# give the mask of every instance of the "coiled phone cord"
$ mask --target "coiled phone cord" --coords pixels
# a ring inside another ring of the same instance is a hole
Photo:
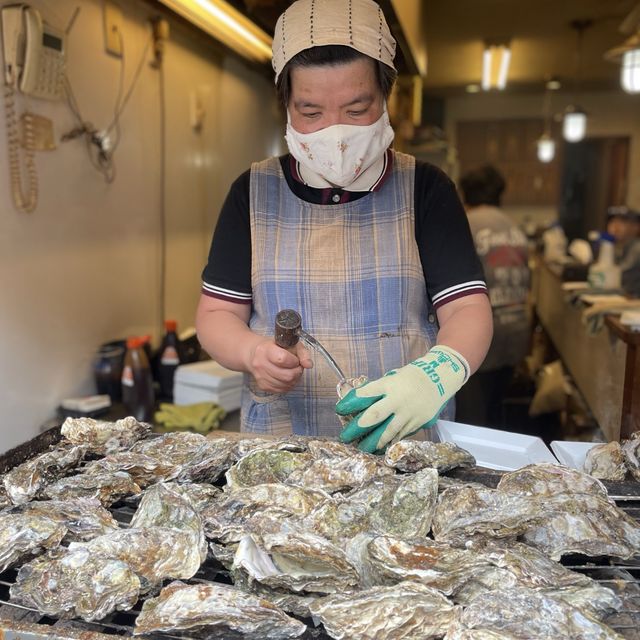
[[[38,184],[34,156],[34,134],[30,119],[25,120],[25,141],[24,158],[27,175],[28,191],[26,197],[23,191],[20,160],[20,142],[14,97],[14,87],[6,83],[4,95],[8,151],[11,189],[15,206],[19,211],[28,213],[33,211],[37,205],[38,193]]]

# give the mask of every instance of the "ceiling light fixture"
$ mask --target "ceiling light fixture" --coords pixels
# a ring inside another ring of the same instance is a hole
[[[196,26],[223,43],[247,59],[259,62],[267,62],[272,58],[271,46],[272,38],[250,20],[224,0],[160,0],[160,2]]]
[[[483,55],[482,80],[481,85],[483,90],[487,91],[494,87],[499,90],[503,90],[506,86],[511,56],[510,44],[508,40],[503,39],[501,40],[486,40]]]
[[[566,108],[563,120],[563,136],[566,141],[572,143],[578,142],[582,140],[586,134],[587,116],[586,112],[580,107],[575,105],[575,98],[573,103]],[[576,46],[576,71],[574,89],[574,98],[579,92],[581,82],[582,66],[582,50],[584,31],[593,24],[591,20],[575,20],[571,22],[571,27],[575,30],[577,35]]]
[[[604,54],[604,58],[609,61],[621,64],[620,81],[622,87],[625,92],[632,94],[640,93],[640,3],[638,3],[635,8],[631,11],[619,27],[619,31],[629,36],[622,44],[611,49]]]
[[[556,145],[555,141],[551,135],[551,128],[550,124],[551,114],[551,91],[557,90],[561,85],[556,79],[550,79],[545,84],[545,89],[543,107],[544,128],[542,136],[537,141],[537,156],[540,162],[547,163],[551,162],[555,156]]]

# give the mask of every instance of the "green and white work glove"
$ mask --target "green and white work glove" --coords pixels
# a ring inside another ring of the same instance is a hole
[[[445,404],[463,385],[469,377],[469,365],[463,356],[450,347],[437,345],[422,357],[399,369],[389,371],[382,377],[350,391],[336,404],[336,412],[340,415],[356,415],[342,431],[339,438],[345,443],[360,440],[357,448],[370,453],[383,450],[389,443],[398,441],[424,428],[432,428]]]

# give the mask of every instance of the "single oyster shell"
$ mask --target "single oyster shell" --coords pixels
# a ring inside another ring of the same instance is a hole
[[[596,478],[612,481],[624,481],[627,471],[623,454],[620,443],[615,440],[607,444],[596,445],[590,449],[587,453],[584,464],[584,471]]]
[[[287,515],[304,516],[329,497],[326,493],[282,484],[262,484],[249,487],[238,487],[225,492],[201,512],[207,537],[228,542],[238,542],[247,532],[247,523],[255,514],[264,510],[275,508]]]
[[[1,513],[0,518],[0,573],[20,560],[39,553],[45,549],[51,549],[58,546],[67,532],[67,528],[62,524],[51,519],[28,513]]]
[[[522,640],[522,636],[517,636],[509,633],[505,633],[480,629],[460,629],[457,623],[450,627],[443,640]]]
[[[91,553],[124,561],[141,579],[142,589],[146,591],[162,582],[165,578],[186,579],[193,577],[200,567],[201,559],[198,548],[191,533],[170,528],[155,527],[141,529],[131,528],[114,532],[98,537],[86,543],[72,543],[69,547],[71,551],[81,548],[87,549]]]
[[[501,633],[510,633],[519,638],[526,638],[530,640],[557,638],[580,640],[621,640],[620,636],[611,629],[591,616],[562,601],[523,587],[513,587],[506,590],[489,591],[479,595],[460,614],[460,626],[469,629],[495,630]]]
[[[622,558],[629,558],[640,552],[640,525],[632,518],[607,499],[598,494],[560,494],[546,497],[540,509],[546,517],[537,521],[529,521],[522,539],[526,543],[538,549],[554,560],[558,560],[564,555],[575,553],[591,556],[612,556]]]
[[[78,465],[88,452],[88,446],[61,446],[40,455],[17,466],[5,474],[3,480],[5,489],[13,504],[23,504],[36,497],[41,496],[43,491],[48,484],[63,476]]]
[[[141,613],[136,619],[134,635],[185,630],[191,630],[211,640],[218,638],[222,640],[238,636],[260,638],[266,640],[286,640],[299,637],[306,632],[306,625],[288,616],[277,607],[268,601],[224,585],[210,584],[187,585],[180,582],[173,582],[163,589],[158,597],[144,602]]]
[[[285,483],[306,487],[310,486],[331,493],[352,489],[376,478],[393,475],[394,471],[383,464],[382,459],[373,455],[355,451],[348,456],[344,455],[324,456],[315,459],[306,466],[295,469],[286,478]]]
[[[276,438],[272,437],[243,438],[234,443],[233,452],[233,461],[236,462],[249,453],[259,449],[266,449],[283,450],[300,453],[307,451],[308,447],[309,438],[305,436],[290,435],[285,437]]]
[[[452,594],[471,579],[479,570],[488,566],[488,561],[479,554],[469,550],[454,548],[446,544],[427,539],[409,541],[387,536],[377,536],[367,542],[361,560],[365,566],[363,572],[367,577],[367,584],[391,584],[405,580],[418,582],[436,589],[447,595]]]
[[[226,545],[215,542],[209,542],[209,553],[211,557],[225,568],[231,570],[233,566],[234,557],[237,549],[237,544]]]
[[[119,452],[91,462],[84,467],[83,474],[95,474],[112,473],[118,471],[126,471],[138,486],[144,488],[154,483],[174,479],[180,472],[180,468],[165,461],[160,460],[144,454],[127,451],[119,451]]]
[[[572,586],[560,588],[544,590],[545,595],[561,600],[594,617],[600,620],[604,619],[609,615],[620,610],[623,606],[623,602],[612,590],[593,581],[592,585],[584,586]]]
[[[622,441],[622,451],[627,469],[629,470],[635,480],[640,481],[640,431],[638,431],[633,434],[629,440]]]
[[[171,489],[188,500],[199,513],[212,503],[221,493],[221,489],[208,483],[188,483],[182,484],[172,483]]]
[[[329,596],[311,604],[310,608],[315,618],[321,621],[328,633],[337,640],[427,640],[433,638],[441,638],[460,611],[447,598],[435,589],[413,582],[403,582],[392,586],[380,586],[357,592]]]
[[[474,456],[454,443],[448,442],[439,442],[403,440],[390,446],[385,453],[385,464],[404,472],[414,472],[424,468],[434,468],[442,473],[457,467],[468,467],[475,466],[476,462]]]
[[[128,610],[135,604],[139,596],[140,582],[135,573],[122,561],[91,552],[84,547],[71,550],[57,550],[49,556],[36,559],[20,568],[15,583],[10,587],[11,601],[37,610],[42,614],[63,618],[79,617],[89,621],[100,619],[116,610]]]
[[[469,487],[477,489],[484,489],[488,487],[478,482],[463,480],[451,477],[440,475],[438,479],[438,492],[441,493],[448,488],[452,488]]]
[[[130,416],[114,422],[101,421],[86,417],[74,418],[68,417],[61,426],[61,433],[68,441],[78,445],[88,445],[92,452],[103,455],[122,449],[128,449],[137,441],[147,436],[151,430],[151,425],[137,421],[134,417]]]
[[[110,512],[103,508],[97,499],[80,497],[70,500],[59,500],[33,501],[13,508],[7,513],[20,513],[49,519],[64,525],[68,529],[64,539],[64,542],[89,540],[96,537],[118,529],[119,525]]]
[[[105,506],[110,506],[125,496],[138,494],[142,491],[127,472],[108,472],[90,474],[79,474],[61,479],[45,488],[44,494],[47,498],[65,500],[83,497],[88,498],[97,498]]]
[[[525,495],[513,494],[491,489],[478,489],[467,486],[457,488],[450,488],[440,493],[433,518],[432,531],[435,540],[448,542],[456,546],[464,546],[471,538],[479,536],[494,538],[517,537],[532,527],[535,523],[543,521],[546,515],[542,507],[542,502],[534,497]]]
[[[437,498],[438,476],[436,469],[425,469],[410,475],[393,475],[373,480],[345,496],[336,496],[331,500],[327,500],[307,516],[304,521],[305,527],[329,539],[336,541],[348,539],[360,533],[371,532],[413,538],[426,537],[430,528]]]
[[[249,487],[261,484],[283,483],[294,470],[306,467],[313,460],[309,453],[294,453],[289,451],[277,449],[259,449],[249,453],[243,457],[226,472],[227,485],[229,489],[239,487]]]
[[[577,493],[594,494],[607,497],[607,490],[599,480],[583,472],[560,465],[548,463],[538,463],[525,466],[518,470],[504,474],[497,486],[498,490],[508,493],[529,495],[548,496],[558,494]]]
[[[253,535],[246,536],[240,541],[234,560],[234,569],[243,568],[252,580],[256,580],[269,587],[299,592],[332,593],[355,587],[360,582],[357,572],[342,550],[325,539],[305,531],[285,531],[274,534],[263,534],[259,540]]]
[[[204,562],[207,556],[207,545],[200,516],[190,501],[172,488],[173,484],[153,484],[144,494],[130,524],[131,528],[152,528],[159,527],[176,529],[191,534],[191,543],[197,550],[200,557],[200,562]]]

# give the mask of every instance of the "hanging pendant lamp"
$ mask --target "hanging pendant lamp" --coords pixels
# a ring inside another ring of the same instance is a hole
[[[581,141],[585,136],[587,128],[587,115],[585,111],[574,103],[565,108],[565,114],[563,120],[563,137],[567,142],[572,143]],[[593,24],[591,20],[575,20],[571,22],[571,27],[576,30],[577,35],[576,46],[576,62],[575,93],[578,94],[580,88],[582,69],[582,48],[584,31]]]

